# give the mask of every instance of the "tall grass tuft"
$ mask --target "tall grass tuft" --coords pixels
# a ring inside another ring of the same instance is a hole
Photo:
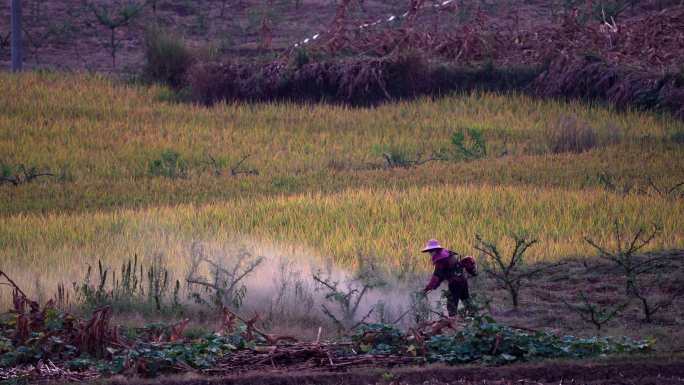
[[[592,127],[572,116],[562,116],[559,120],[557,125],[552,127],[548,134],[549,144],[550,150],[554,153],[564,153],[568,152],[579,153],[587,151],[592,149],[598,145],[598,140],[596,131]]]
[[[146,266],[139,260],[137,254],[131,259],[123,260],[119,273],[99,260],[96,269],[89,265],[82,280],[73,283],[74,301],[73,305],[82,306],[87,310],[91,310],[104,306],[110,306],[118,312],[135,311],[145,313],[175,312],[180,310],[181,304],[179,296],[181,287],[180,281],[176,280],[173,284],[172,273],[160,255],[157,256]],[[65,287],[59,285],[58,293],[63,292]],[[66,294],[62,293],[57,297],[64,298]]]

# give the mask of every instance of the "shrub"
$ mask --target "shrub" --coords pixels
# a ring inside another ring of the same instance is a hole
[[[145,77],[149,80],[168,84],[174,87],[179,87],[183,84],[186,73],[193,61],[193,55],[182,40],[160,29],[154,28],[147,31],[145,37],[145,56],[146,62],[143,71]]]
[[[203,104],[210,104],[221,100],[230,101],[237,99],[240,95],[240,80],[237,66],[227,63],[212,63],[198,63],[190,67],[187,74],[187,83],[190,89],[192,99]]]
[[[549,144],[550,150],[554,153],[564,153],[568,152],[579,153],[587,151],[597,146],[598,142],[596,133],[594,129],[586,124],[578,121],[577,117],[569,116],[562,116],[557,125],[553,126],[548,134]]]
[[[385,74],[388,91],[392,98],[400,97],[398,98],[414,97],[429,91],[430,78],[428,65],[424,58],[417,52],[408,52],[388,61],[385,66]]]
[[[13,172],[13,168],[9,165],[2,162],[0,162],[0,178],[8,178],[12,177]]]
[[[172,149],[165,149],[160,154],[159,158],[152,160],[149,165],[149,174],[153,176],[162,176],[174,179],[187,177],[188,170],[187,163],[178,152]]]

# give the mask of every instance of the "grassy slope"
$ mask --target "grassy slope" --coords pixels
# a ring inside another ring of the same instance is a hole
[[[672,132],[684,130],[683,123],[640,113],[617,113],[598,107],[536,100],[521,96],[478,95],[398,103],[373,109],[352,110],[334,106],[259,105],[221,105],[209,108],[160,102],[161,89],[123,86],[98,77],[54,74],[4,75],[0,76],[0,161],[9,165],[23,164],[49,168],[65,176],[16,187],[5,184],[0,187],[0,263],[14,273],[49,286],[84,269],[72,260],[90,261],[102,257],[113,262],[136,253],[148,256],[163,251],[180,269],[191,237],[226,243],[236,234],[304,246],[353,264],[358,255],[374,255],[393,267],[422,268],[424,264],[404,263],[427,237],[438,237],[459,250],[470,252],[475,231],[494,239],[514,230],[528,229],[543,242],[530,253],[541,261],[588,252],[581,238],[590,233],[601,242],[609,238],[608,225],[613,217],[626,219],[631,226],[657,221],[664,225],[664,233],[655,247],[681,247],[684,243],[684,202],[647,193],[623,197],[603,190],[597,176],[601,171],[613,174],[618,185],[635,183],[643,186],[648,175],[661,185],[672,185],[684,179],[684,150],[667,139]],[[472,126],[483,128],[489,147],[489,158],[472,162],[435,162],[409,169],[384,169],[380,152],[396,146],[413,157],[447,146],[453,131]],[[618,133],[621,143],[579,154],[549,154],[545,137],[566,116],[576,116],[579,121],[596,129],[601,140]],[[189,164],[189,177],[182,180],[148,176],[149,165],[166,147],[178,151]],[[249,153],[248,165],[261,171],[258,176],[230,177],[229,166]],[[214,176],[209,154],[222,166],[222,176]]]

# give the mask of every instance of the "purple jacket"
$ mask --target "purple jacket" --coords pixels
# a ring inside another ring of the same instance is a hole
[[[447,249],[442,249],[439,254],[432,257],[435,268],[433,275],[424,290],[433,290],[439,287],[440,284],[445,280],[451,280],[463,274],[463,268],[455,256],[457,254]]]

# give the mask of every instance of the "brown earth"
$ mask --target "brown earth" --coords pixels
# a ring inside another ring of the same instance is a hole
[[[219,54],[228,57],[251,57],[280,51],[301,40],[325,29],[334,17],[336,8],[334,2],[323,0],[302,0],[297,7],[294,0],[272,0],[268,2],[252,0],[207,0],[197,1],[175,0],[157,0],[156,12],[149,4],[131,24],[116,31],[120,46],[114,69],[108,47],[109,31],[98,22],[88,4],[117,4],[123,1],[97,0],[93,1],[59,0],[24,0],[24,38],[26,42],[25,65],[29,68],[48,68],[105,72],[137,72],[143,64],[144,30],[155,22],[186,40],[190,46],[210,48]],[[365,0],[363,9],[357,9],[358,17],[365,20],[374,20],[381,16],[403,12],[406,2],[397,0],[391,1]],[[0,5],[0,67],[8,67],[10,59],[9,45],[10,15],[9,1],[2,1]],[[261,23],[264,18],[271,20],[272,52],[265,52],[259,47],[261,39]]]
[[[684,357],[680,356],[660,357],[626,358],[592,361],[553,361],[531,364],[521,364],[502,367],[491,367],[477,366],[455,367],[433,366],[405,368],[387,370],[369,369],[344,373],[291,373],[274,371],[269,373],[249,373],[236,376],[218,377],[214,378],[193,376],[165,377],[152,380],[139,380],[133,381],[129,378],[119,377],[97,382],[110,385],[128,384],[145,385],[159,384],[172,385],[241,385],[245,384],[292,385],[318,384],[325,385],[347,384],[351,385],[370,384],[403,385],[421,384],[425,385],[470,384],[491,385],[502,384],[547,384],[551,385],[574,384],[590,384],[594,385],[615,384],[635,385],[662,384],[684,384]]]
[[[115,14],[123,0],[24,0],[25,67],[110,72],[138,73],[143,63],[145,28],[157,24],[186,40],[189,44],[214,57],[229,58],[244,57],[271,60],[298,42],[315,34],[332,31],[340,2],[329,0],[271,0],[267,2],[252,0],[165,0],[149,1],[139,16],[116,32],[118,51],[115,65],[110,54],[108,29],[99,23],[90,4],[101,6],[106,3]],[[605,52],[606,57],[621,61],[625,55],[632,56],[650,67],[662,69],[677,63],[676,54],[682,48],[669,20],[681,6],[681,1],[652,0],[638,2],[636,6],[628,7],[617,19],[618,33],[598,32],[602,27],[599,3],[591,0],[559,2],[510,0],[505,2],[455,0],[446,7],[434,7],[442,1],[424,1],[413,26],[418,43],[432,45],[450,60],[467,63],[474,59],[490,60],[498,64],[540,64],[543,55],[538,51],[545,46],[560,55],[576,50]],[[344,19],[351,34],[363,41],[357,26],[379,20],[383,22],[369,29],[368,41],[373,47],[359,46],[365,50],[378,48],[376,43],[405,26],[401,24],[393,25],[386,22],[390,15],[401,15],[409,8],[410,0],[352,0]],[[9,65],[9,1],[0,2],[0,67]],[[566,26],[569,15],[586,27]]]
[[[586,337],[597,335],[610,336],[627,336],[638,339],[653,338],[656,342],[656,352],[670,353],[684,350],[684,296],[676,297],[672,304],[655,315],[652,323],[645,323],[640,304],[632,300],[625,309],[598,330],[590,323],[583,321],[578,313],[571,311],[565,303],[580,304],[578,296],[580,292],[586,293],[590,301],[602,308],[607,309],[625,302],[625,280],[623,275],[611,265],[600,259],[592,258],[568,259],[564,265],[552,268],[537,277],[526,282],[521,291],[519,310],[512,310],[508,293],[483,274],[469,281],[471,294],[484,304],[484,310],[500,323],[535,330],[542,330],[558,334],[568,334]],[[640,278],[654,303],[677,292],[681,292],[684,273],[684,250],[673,250],[659,254],[671,257],[673,262],[671,266]]]

